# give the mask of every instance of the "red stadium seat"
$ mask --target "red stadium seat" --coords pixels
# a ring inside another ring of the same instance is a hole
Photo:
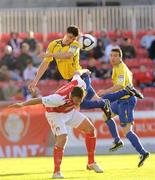
[[[136,51],[137,58],[148,58],[148,51],[146,49],[142,48],[137,48]]]
[[[123,33],[123,37],[125,38],[129,38],[132,39],[133,38],[133,34],[132,31],[124,31]]]
[[[50,41],[55,40],[53,39],[58,39],[63,37],[63,33],[51,32],[52,33],[48,33],[47,36],[47,40]]]
[[[146,99],[137,102],[136,110],[153,110],[155,108],[154,101],[155,100],[148,98],[144,98]]]
[[[149,68],[151,68],[153,65],[153,61],[151,59],[147,58],[141,58],[143,59],[139,59],[139,64],[141,65],[145,65]]]
[[[37,40],[41,42],[43,41],[43,34],[39,33],[40,32],[36,32],[35,34],[34,32],[34,38]]]
[[[109,31],[108,33],[107,31],[107,36],[111,39],[117,38],[117,34],[115,32],[111,31]]]
[[[155,87],[147,87],[143,89],[143,93],[145,97],[151,97],[155,98]]]
[[[140,48],[141,47],[140,43],[140,39],[136,38],[134,38],[131,42],[132,45],[136,48]]]
[[[99,31],[94,31],[93,34],[96,38],[100,38],[101,36],[101,32]]]
[[[145,35],[147,34],[147,31],[138,31],[136,35],[136,38],[140,39]]]
[[[1,35],[1,41],[7,43],[10,39],[10,34],[6,33],[5,33]]]
[[[18,35],[19,38],[23,40],[24,39],[28,36],[27,35],[25,32],[20,32]]]
[[[154,78],[153,75],[153,71],[150,69],[145,72],[143,72],[139,71],[134,73],[134,78],[141,83],[151,83],[152,82]]]
[[[3,52],[6,45],[6,43],[2,42],[0,42],[0,51],[2,51]]]
[[[139,66],[139,60],[138,60],[135,58],[131,59],[126,59],[125,61],[126,65],[130,68],[138,68]]]

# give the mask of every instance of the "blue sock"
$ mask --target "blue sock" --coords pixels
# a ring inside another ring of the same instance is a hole
[[[125,90],[121,90],[119,91],[114,93],[110,93],[102,96],[102,99],[107,99],[111,102],[113,102],[121,98],[126,95],[128,95],[128,92]]]
[[[145,154],[146,152],[143,147],[138,136],[132,131],[129,131],[126,135],[126,136],[129,140],[135,149],[141,154]]]
[[[111,134],[115,141],[116,142],[120,141],[120,138],[117,128],[115,121],[111,119],[110,119],[106,121],[106,123],[108,127]]]

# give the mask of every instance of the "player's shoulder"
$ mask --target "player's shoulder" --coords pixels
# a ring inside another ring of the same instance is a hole
[[[53,46],[59,44],[61,44],[62,40],[63,39],[56,39],[52,41],[49,43],[49,46]]]
[[[78,41],[74,40],[70,45],[71,46],[76,46],[76,47],[80,48],[80,45]]]
[[[121,69],[126,69],[127,67],[125,63],[123,62],[121,62],[118,67],[121,71]]]

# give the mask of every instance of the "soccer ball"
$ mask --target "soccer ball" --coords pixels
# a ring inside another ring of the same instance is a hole
[[[96,38],[89,34],[83,34],[85,35],[81,35],[78,41],[80,45],[81,50],[88,51],[92,49],[96,46]]]

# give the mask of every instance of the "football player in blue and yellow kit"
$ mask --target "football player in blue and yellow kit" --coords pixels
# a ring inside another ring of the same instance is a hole
[[[113,114],[112,113],[113,116],[118,115],[120,120],[120,121],[123,131],[127,138],[131,143],[134,148],[138,151],[141,156],[140,157],[140,162],[138,163],[138,167],[142,166],[145,159],[149,157],[149,152],[146,151],[142,145],[138,136],[133,132],[134,117],[134,109],[136,105],[137,100],[135,96],[129,96],[127,95],[118,100],[111,103],[111,107]],[[107,94],[119,91],[124,88],[128,85],[129,88],[132,87],[132,73],[128,68],[124,62],[122,60],[122,52],[120,48],[113,48],[110,54],[110,62],[113,68],[112,71],[112,75],[113,85],[111,88],[100,90],[98,94],[104,96],[102,97],[106,98]],[[106,122],[109,127],[111,133],[115,140],[114,145],[110,150],[113,151],[117,150],[118,148],[123,146],[123,143],[120,138],[117,131],[112,119],[108,119],[105,117]]]

